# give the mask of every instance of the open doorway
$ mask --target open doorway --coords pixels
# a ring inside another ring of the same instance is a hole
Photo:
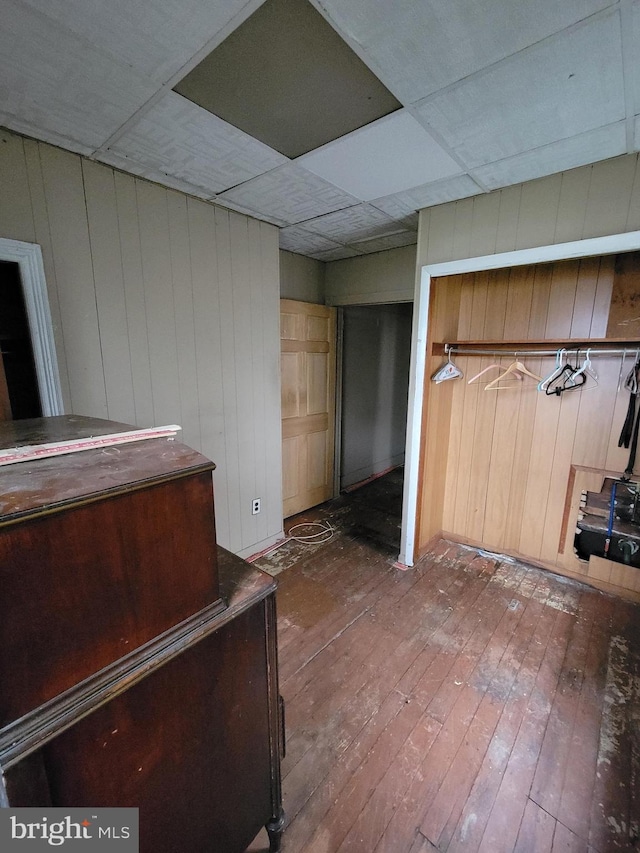
[[[343,307],[342,312],[342,344],[341,433],[339,461],[341,492],[347,492],[356,504],[362,504],[360,525],[368,526],[399,548],[406,432],[413,306],[411,302]]]
[[[0,237],[0,335],[1,363],[4,397],[2,419],[61,415],[64,411],[60,379],[41,250],[39,245]]]
[[[0,393],[1,415],[3,420],[16,420],[42,416],[42,411],[26,307],[18,262],[0,261]]]

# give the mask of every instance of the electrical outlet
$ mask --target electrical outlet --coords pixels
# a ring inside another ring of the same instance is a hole
[[[255,515],[261,512],[261,499],[259,498],[255,498],[252,502],[252,514]]]

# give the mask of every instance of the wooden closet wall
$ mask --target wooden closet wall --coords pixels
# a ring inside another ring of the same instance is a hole
[[[604,471],[620,474],[625,469],[629,451],[616,446],[628,403],[628,391],[617,392],[621,357],[593,357],[599,380],[597,387],[551,397],[539,392],[533,379],[509,390],[484,391],[485,384],[495,375],[468,386],[467,380],[497,359],[493,357],[454,356],[465,377],[436,385],[429,378],[444,361],[439,343],[457,341],[499,342],[504,341],[585,340],[607,337],[616,258],[610,256],[447,277],[432,281],[419,503],[418,534],[419,551],[438,533],[496,551],[522,556],[574,576],[587,575],[587,569],[573,554],[573,534],[577,512],[576,487],[599,489]],[[554,367],[554,357],[523,358],[530,371],[547,376]],[[625,373],[631,368],[635,354],[633,349],[626,362]],[[510,354],[501,360],[505,366],[514,360]]]

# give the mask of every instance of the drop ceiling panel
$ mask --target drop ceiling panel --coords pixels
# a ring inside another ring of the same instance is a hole
[[[360,53],[403,104],[407,105],[458,80],[462,79],[611,5],[610,0],[483,0],[474,3],[467,0],[392,0],[312,0],[353,44],[359,46]]]
[[[417,233],[407,231],[396,234],[359,241],[352,244],[353,248],[366,252],[367,254],[417,244]]]
[[[287,162],[287,158],[170,90],[111,146],[114,153],[129,158],[156,172],[164,173],[207,190],[210,196],[243,182]]]
[[[460,173],[460,167],[410,114],[403,110],[375,122],[302,157],[297,161],[307,169],[364,201],[404,190],[418,183],[424,183]]]
[[[14,0],[4,0],[2,26],[0,30],[0,111],[15,118],[23,130],[48,141],[72,140],[89,149],[97,148],[155,93],[157,87],[138,72],[122,64],[115,63],[110,55],[94,47],[85,39],[71,33],[46,17]]]
[[[476,195],[482,192],[481,188],[467,175],[463,175],[416,187],[396,195],[397,199],[405,205],[414,207],[416,210],[442,203]]]
[[[474,170],[473,174],[490,190],[538,178],[550,174],[578,167],[601,159],[605,159],[625,153],[626,147],[626,125],[624,121],[548,145],[507,159],[486,165]]]
[[[220,195],[219,200],[224,204],[227,200],[261,218],[265,217],[279,225],[295,224],[338,209],[349,207],[357,203],[357,199],[292,162],[251,180]]]
[[[311,150],[395,110],[402,106],[307,0],[268,0],[194,68],[174,87],[177,92],[289,157],[294,157]]]
[[[478,76],[462,82],[443,93],[430,98],[413,110],[416,117],[435,130],[468,166],[473,168],[616,122],[625,117],[619,15],[615,12],[560,37],[558,45],[551,39]]]
[[[339,242],[350,243],[368,238],[387,235],[404,229],[385,214],[371,205],[362,203],[344,210],[339,210],[305,222],[304,228]]]
[[[384,197],[372,200],[370,204],[387,214],[391,218],[397,221],[402,225],[410,230],[417,230],[418,224],[418,215],[413,205],[401,200],[398,195],[391,195]]]
[[[363,253],[349,247],[340,247],[342,248],[318,252],[310,253],[310,257],[325,262],[329,262],[342,259],[356,257]]]
[[[207,200],[211,200],[211,193],[205,189],[152,168],[146,167],[134,160],[107,150],[99,154],[96,158],[101,162],[123,171],[176,190]]]
[[[37,10],[112,55],[117,62],[136,69],[156,82],[164,83],[182,67],[201,48],[231,21],[247,5],[246,0],[147,0],[143,3],[124,0],[21,0],[26,5]],[[253,0],[252,5],[257,6],[260,0]]]
[[[299,226],[294,225],[280,229],[280,248],[286,250],[302,254],[308,254],[312,252],[327,251],[334,250],[342,248],[340,244],[326,238],[318,234],[313,233],[304,229]]]

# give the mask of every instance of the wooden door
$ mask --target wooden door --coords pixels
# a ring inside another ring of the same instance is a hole
[[[336,343],[336,310],[324,306],[283,299],[281,303],[282,438],[283,444],[283,514],[285,518],[333,497],[335,425]]]

